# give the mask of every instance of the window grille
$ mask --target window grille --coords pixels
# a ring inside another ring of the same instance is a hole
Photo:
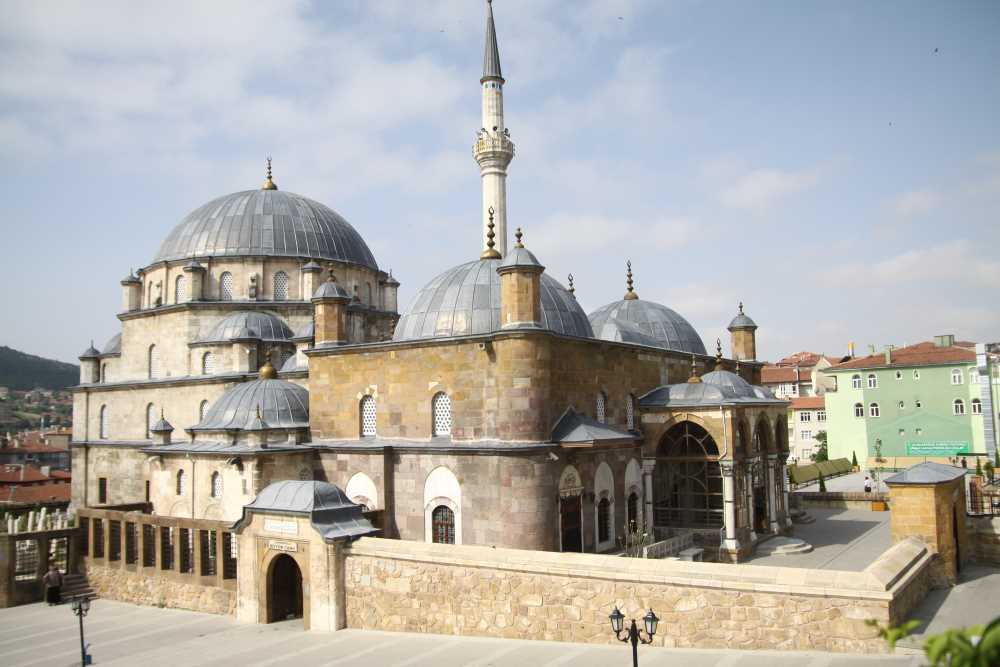
[[[194,569],[194,539],[193,530],[188,528],[180,528],[179,533],[181,550],[180,551],[180,567],[179,571],[183,573],[193,573]]]
[[[223,536],[222,554],[223,558],[223,579],[236,579],[237,569],[238,543],[233,533],[225,532]]]
[[[432,540],[435,543],[450,544],[455,544],[455,521],[454,512],[447,506],[442,505],[435,508],[432,513]]]
[[[81,532],[81,554],[84,556],[90,556],[90,536],[89,532],[90,526],[90,519],[86,517],[79,517],[79,529]]]
[[[206,352],[202,358],[202,375],[211,375],[215,373],[215,357],[213,352]]]
[[[186,481],[185,470],[179,470],[176,477],[176,495],[181,496],[185,495]]]
[[[451,403],[450,396],[443,392],[439,392],[432,398],[433,424],[433,435],[438,436],[445,436],[451,434],[452,422]]]
[[[688,527],[719,527],[723,525],[723,502],[721,469],[718,463],[718,446],[705,429],[694,423],[685,421],[672,427],[665,435],[657,449],[657,468],[653,478],[656,487],[654,491],[654,525],[664,525]],[[755,433],[752,442],[758,440]]]
[[[871,403],[869,407],[869,416],[875,418],[880,417],[880,408],[878,403]]]
[[[980,399],[971,399],[971,413],[974,415],[982,415],[982,405]]]
[[[159,351],[155,344],[149,347],[148,354],[148,375],[149,379],[158,379],[160,376],[160,362]]]
[[[233,290],[233,275],[229,272],[223,272],[220,277],[220,299],[225,301],[232,300],[234,295]]]
[[[607,542],[610,538],[610,501],[606,498],[602,498],[598,504],[597,510],[598,538],[599,543]]]
[[[204,421],[207,411],[209,404],[208,400],[203,400],[199,406],[199,422]]]
[[[68,538],[64,537],[50,539],[49,546],[48,562],[54,564],[59,571],[63,573],[67,572],[68,554]]]
[[[598,392],[596,399],[596,420],[601,423],[606,423],[606,395],[602,392]]]
[[[361,433],[362,437],[374,437],[376,434],[376,405],[374,397],[370,396],[364,396],[361,400],[360,404],[361,420]]]
[[[217,472],[213,472],[211,479],[211,496],[216,499],[221,498],[222,494],[222,480],[221,475]]]
[[[274,300],[279,301],[288,300],[288,277],[286,273],[282,271],[278,271],[273,278],[273,296]]]
[[[185,301],[187,292],[185,276],[178,276],[175,282],[175,289],[174,302],[179,304]]]
[[[152,439],[152,429],[156,422],[156,413],[154,404],[151,403],[147,405],[146,416],[146,439]]]
[[[867,384],[868,388],[872,389],[877,388],[878,384],[877,383],[877,376],[874,374],[869,374],[867,377]]]
[[[121,554],[121,521],[111,520],[109,523],[109,534],[108,557],[108,561],[116,561],[120,560]]]
[[[106,405],[102,405],[100,409],[99,418],[99,439],[108,439],[108,408]]]
[[[960,399],[956,399],[953,403],[953,413],[956,415],[965,415],[965,407],[964,402]]]
[[[627,396],[625,405],[626,421],[628,430],[635,430],[635,397],[631,394]]]
[[[143,524],[142,527],[142,567],[155,567],[155,529],[153,525]]]
[[[38,578],[39,558],[38,542],[34,539],[25,539],[23,540],[17,540],[15,544],[15,581],[31,581]]]
[[[161,570],[172,570],[174,558],[174,527],[161,527]]]
[[[201,576],[214,576],[217,572],[217,539],[215,530],[201,530],[199,533],[199,539],[201,558]]]
[[[95,519],[93,525],[93,541],[92,550],[94,558],[104,558],[104,523],[103,519]]]
[[[856,403],[854,406],[854,416],[857,418],[864,418],[864,406],[860,403]]]

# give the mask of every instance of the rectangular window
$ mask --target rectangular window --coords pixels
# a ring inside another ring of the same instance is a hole
[[[825,410],[819,410],[816,414],[816,420],[819,422],[825,422],[826,420],[826,414]]]
[[[217,572],[217,545],[216,532],[213,530],[208,531],[202,530],[199,533],[199,543],[201,555],[201,576],[214,576]]]
[[[811,422],[812,413],[808,411],[803,411],[799,413],[800,422]]]
[[[155,567],[155,529],[153,525],[142,524],[142,531],[143,540],[142,549],[142,567]]]
[[[149,503],[151,498],[151,487],[150,480],[145,480],[145,502]]]
[[[161,536],[161,570],[173,570],[173,557],[174,553],[173,544],[174,531],[173,527],[161,527],[160,538]]]
[[[186,528],[180,528],[179,532],[180,546],[180,566],[179,571],[183,573],[192,573],[194,570],[194,541],[193,530]]]
[[[107,504],[107,478],[102,477],[98,479],[98,504]]]
[[[95,519],[93,523],[93,541],[92,550],[94,558],[104,558],[104,521],[101,519]]]
[[[15,541],[15,581],[31,581],[38,579],[39,559],[38,542],[34,539],[28,539]]]
[[[86,517],[81,517],[79,520],[79,528],[82,537],[81,544],[81,554],[84,556],[90,556],[90,536],[89,532],[90,524],[90,519]]]
[[[236,579],[237,573],[237,564],[238,544],[235,535],[229,532],[223,533],[223,546],[222,550],[223,564],[223,579]]]
[[[127,522],[125,526],[125,562],[129,565],[135,565],[137,558],[136,548],[137,542],[137,537],[136,524],[133,522]]]
[[[812,434],[811,430],[805,430],[801,431],[801,439],[804,440],[811,440],[812,438]]]
[[[121,554],[121,522],[113,520],[109,522],[109,534],[108,561],[116,561],[120,560]]]

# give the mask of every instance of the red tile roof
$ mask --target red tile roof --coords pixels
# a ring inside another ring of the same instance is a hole
[[[71,495],[71,485],[63,483],[26,486],[16,486],[0,490],[0,502],[26,503],[57,502],[69,502]]]
[[[792,398],[790,406],[792,410],[815,409],[821,409],[825,408],[825,397],[820,396],[818,397],[806,397]]]
[[[887,365],[884,352],[853,359],[843,363],[835,365],[823,371],[833,371],[883,367],[940,365],[955,363],[966,363],[975,361],[974,343],[968,342],[956,342],[950,347],[938,347],[932,342],[928,341],[896,349],[891,352],[891,362]]]
[[[38,467],[29,465],[13,464],[0,465],[0,484],[13,484],[22,483],[43,482],[49,480],[48,476],[44,475]]]
[[[783,366],[767,365],[762,368],[761,373],[761,384],[769,384],[793,382],[811,382],[811,374],[808,369],[798,368],[798,377],[796,377],[796,368]]]

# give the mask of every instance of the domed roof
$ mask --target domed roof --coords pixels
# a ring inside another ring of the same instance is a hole
[[[375,259],[362,237],[344,218],[323,204],[290,192],[275,190],[248,190],[225,195],[209,202],[191,212],[171,232],[163,242],[153,262],[168,261],[195,257],[246,256],[297,257],[347,262],[378,270]]]
[[[743,312],[744,307],[742,302],[740,302],[738,308],[738,314],[733,318],[728,326],[728,330],[744,328],[750,328],[755,329],[758,327],[753,320]]]
[[[241,311],[232,313],[215,325],[209,333],[198,340],[199,343],[222,343],[237,339],[253,338],[268,342],[289,342],[293,335],[291,328],[278,316],[266,311]]]
[[[691,381],[658,387],[640,398],[639,405],[644,408],[667,407],[693,407],[707,405],[735,405],[740,404],[759,405],[784,403],[765,388],[751,385],[745,380],[734,373],[723,370],[717,370],[706,374],[699,379]]]
[[[700,378],[702,383],[713,385],[727,389],[732,392],[732,396],[743,397],[755,397],[753,386],[740,376],[732,372],[721,369],[708,372]]]
[[[201,422],[191,428],[196,431],[241,430],[252,430],[256,421],[259,408],[261,417],[268,429],[309,428],[309,395],[307,390],[297,384],[277,379],[258,379],[253,381],[237,384],[226,391],[210,408]]]
[[[437,276],[418,292],[408,312],[402,316],[396,327],[393,340],[398,341],[493,333],[500,330],[500,278],[496,270],[501,264],[501,259],[480,259],[454,267]],[[540,280],[541,294],[542,328],[566,335],[591,338],[593,333],[586,316],[574,297],[555,279],[543,273]]]
[[[639,343],[643,341],[637,339],[629,340],[629,333],[636,329],[653,340],[658,347],[695,354],[706,354],[706,350],[701,339],[689,322],[678,313],[667,307],[651,301],[634,298],[612,302],[590,313],[589,320],[596,335],[604,340],[621,340]]]

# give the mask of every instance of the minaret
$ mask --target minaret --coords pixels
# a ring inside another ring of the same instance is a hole
[[[491,0],[487,0],[486,34],[483,73],[481,80],[482,96],[482,126],[473,150],[474,157],[480,167],[482,182],[482,230],[484,241],[489,230],[488,225],[492,209],[496,233],[496,249],[502,257],[507,251],[507,224],[506,189],[507,168],[514,155],[514,145],[504,124],[503,107],[503,86],[505,82],[502,76]]]

